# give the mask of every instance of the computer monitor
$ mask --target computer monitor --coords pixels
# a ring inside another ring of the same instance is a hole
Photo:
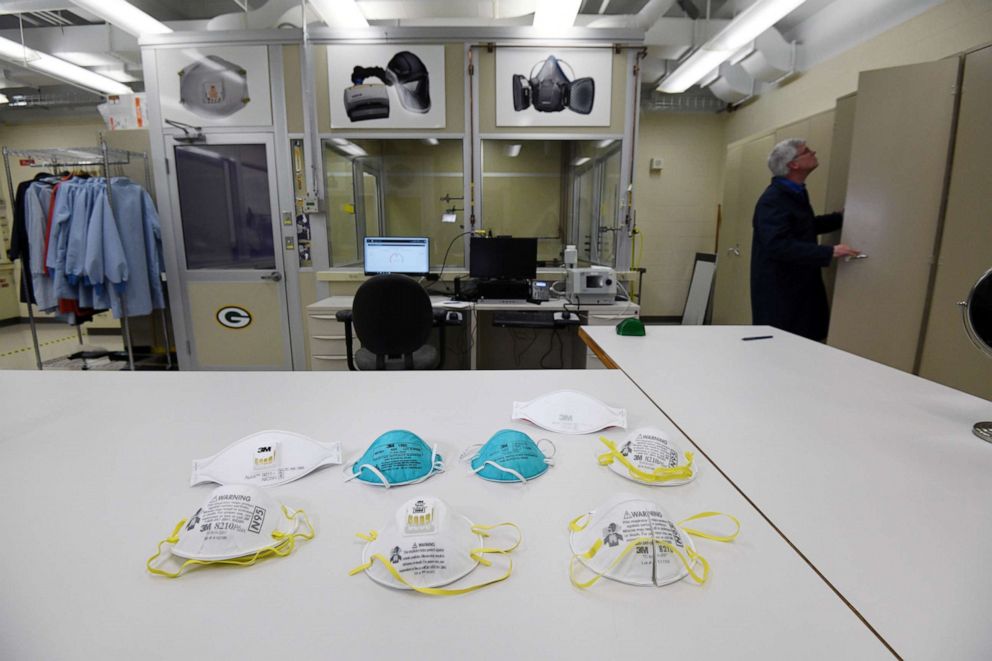
[[[470,277],[486,279],[536,279],[537,263],[537,238],[521,238],[501,237],[487,238],[473,237],[470,242]]]
[[[366,275],[393,274],[419,275],[423,276],[429,274],[429,237],[365,237],[364,244],[364,271]]]

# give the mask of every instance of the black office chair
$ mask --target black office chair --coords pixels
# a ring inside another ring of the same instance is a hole
[[[445,310],[434,311],[428,294],[416,281],[406,276],[393,274],[374,276],[361,285],[355,295],[352,310],[337,311],[336,319],[344,323],[348,366],[351,371],[376,370],[442,369],[444,364],[445,344],[445,328],[448,323]],[[439,346],[438,350],[428,343],[433,327],[438,327]],[[352,323],[362,347],[353,352]]]

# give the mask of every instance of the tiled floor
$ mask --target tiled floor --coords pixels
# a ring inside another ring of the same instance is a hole
[[[0,328],[0,369],[37,369],[30,328],[28,324],[19,324]],[[75,327],[59,324],[37,324],[39,346],[43,362],[67,356],[79,350],[79,340]],[[117,335],[94,335],[90,337],[84,327],[83,332],[83,340],[87,347],[98,347],[117,352],[123,348],[122,338]],[[57,368],[54,364],[49,368]]]

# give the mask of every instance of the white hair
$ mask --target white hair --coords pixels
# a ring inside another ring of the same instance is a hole
[[[792,138],[780,142],[773,148],[768,157],[767,165],[774,176],[786,176],[788,173],[788,164],[793,161],[806,143],[804,140]]]

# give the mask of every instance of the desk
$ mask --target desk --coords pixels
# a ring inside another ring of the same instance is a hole
[[[447,368],[506,368],[520,367],[504,358],[514,356],[514,349],[505,332],[494,333],[489,330],[492,312],[507,310],[530,310],[559,311],[567,309],[578,313],[586,325],[614,325],[625,318],[639,315],[639,305],[629,302],[619,302],[611,305],[579,306],[567,303],[564,299],[556,299],[538,304],[525,301],[483,300],[472,302],[453,302],[445,296],[430,296],[434,309],[450,309],[465,314],[464,334],[457,333],[457,328],[447,328],[449,344],[446,359]],[[335,312],[352,308],[353,296],[331,296],[307,306],[310,370],[319,371],[347,371],[344,324],[335,320]],[[568,366],[598,368],[602,366],[591,352],[587,352],[581,342],[576,339],[568,348]],[[573,333],[562,334],[558,341],[576,337]],[[355,347],[360,346],[356,336]]]
[[[992,604],[992,575],[985,563],[985,551],[992,546],[992,446],[973,436],[970,426],[979,419],[992,419],[992,403],[771,327],[687,327],[647,326],[647,337],[620,337],[606,329],[586,328],[581,332],[624,371],[663,410],[816,567],[900,655],[909,658],[987,658],[992,648],[992,630],[988,625]],[[741,337],[773,335],[771,340],[742,341]]]
[[[596,463],[596,437],[548,435],[557,445],[556,466],[528,485],[500,485],[479,480],[455,460],[462,449],[504,427],[522,428],[538,438],[545,433],[510,420],[511,402],[569,386],[627,408],[631,426],[657,425],[685,443],[673,425],[619,371],[548,371],[514,372],[351,373],[7,373],[0,408],[6,428],[0,444],[0,526],[6,533],[0,549],[0,658],[7,659],[425,659],[629,659],[649,652],[674,658],[746,658],[860,659],[891,658],[880,642],[704,458],[696,481],[682,487],[654,488],[631,483]],[[267,560],[249,568],[205,568],[172,581],[147,574],[143,563],[161,540],[211,492],[211,486],[188,487],[191,460],[214,453],[237,438],[262,429],[280,428],[343,444],[345,459],[354,459],[381,431],[406,426],[439,446],[449,470],[420,485],[386,490],[343,480],[341,468],[331,467],[271,491],[282,503],[307,510],[317,534],[287,558]],[[514,574],[505,582],[461,597],[434,597],[394,591],[346,572],[360,562],[362,544],[352,533],[382,526],[401,503],[420,494],[439,496],[477,522],[515,521],[522,528],[523,542],[514,555]],[[699,540],[696,546],[712,565],[712,580],[700,587],[686,580],[663,588],[635,588],[605,579],[585,592],[569,584],[567,521],[618,491],[653,498],[675,516],[711,509],[732,513],[742,519],[742,534],[732,545]]]

